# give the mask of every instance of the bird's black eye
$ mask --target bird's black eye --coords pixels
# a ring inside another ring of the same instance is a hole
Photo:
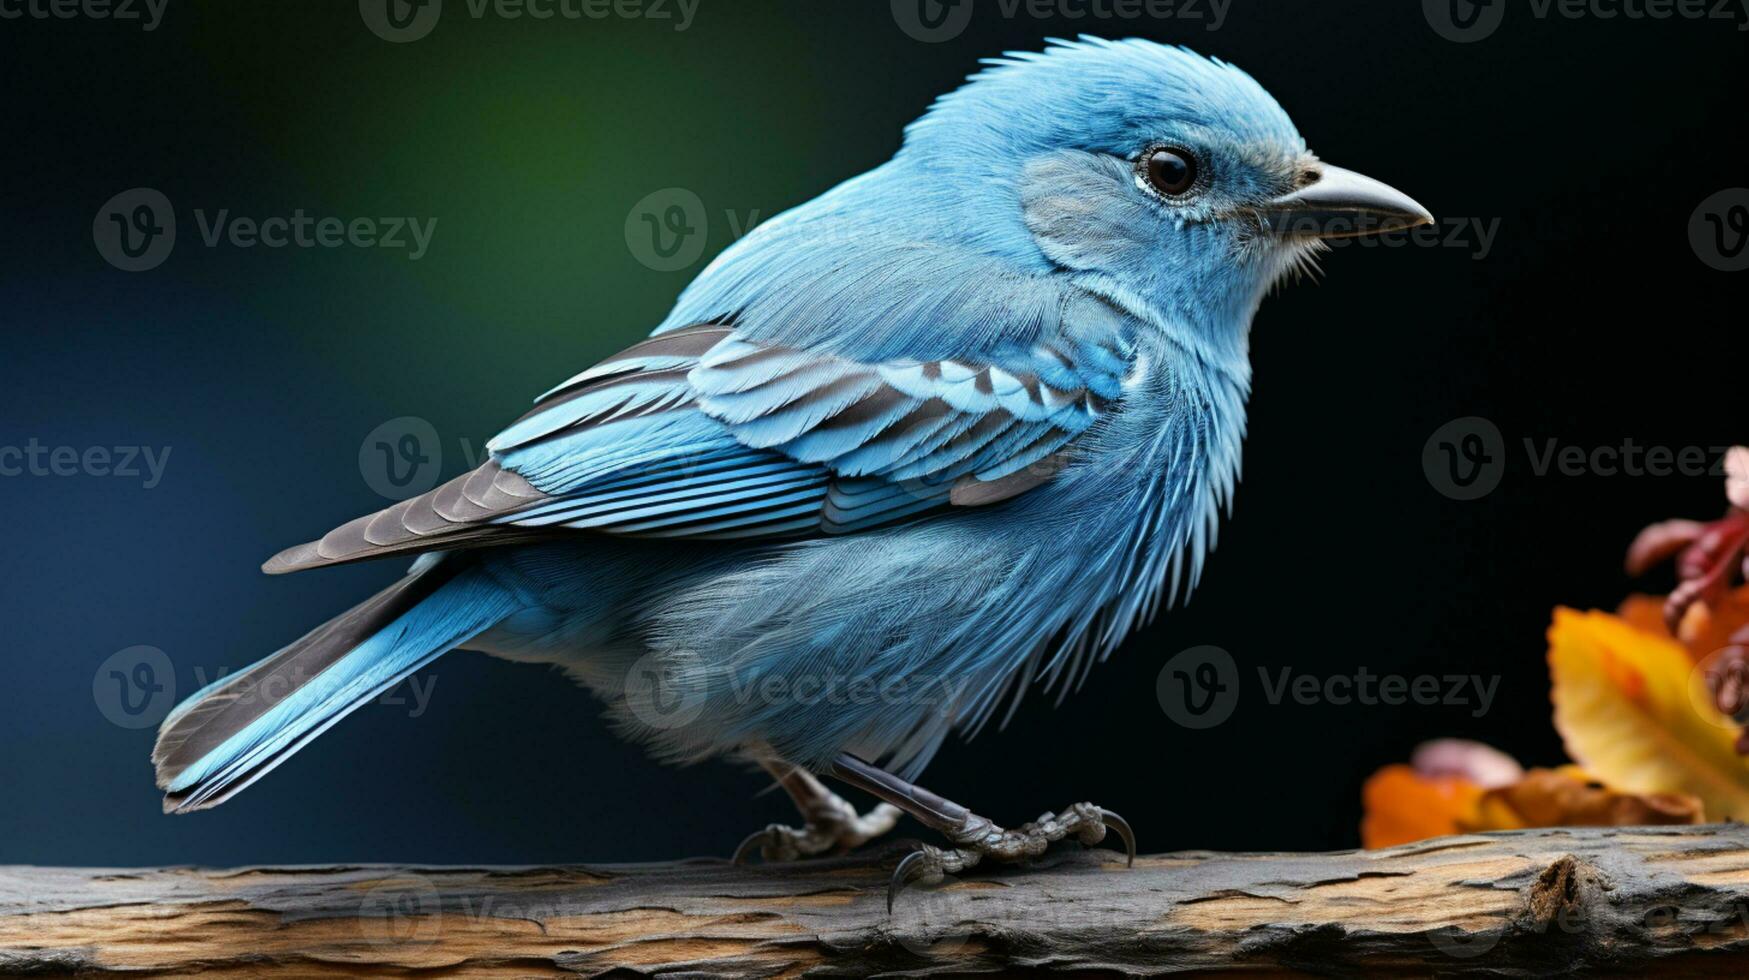
[[[1149,153],[1145,161],[1147,178],[1154,188],[1168,197],[1178,197],[1187,193],[1196,185],[1198,170],[1195,158],[1186,151],[1168,148],[1158,148]]]

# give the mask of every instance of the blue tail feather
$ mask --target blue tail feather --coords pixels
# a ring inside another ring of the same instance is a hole
[[[515,609],[512,595],[479,568],[423,562],[407,579],[245,671],[204,688],[178,707],[163,724],[154,756],[167,812],[185,812],[217,805],[254,782],[334,724],[426,664],[498,622]]]

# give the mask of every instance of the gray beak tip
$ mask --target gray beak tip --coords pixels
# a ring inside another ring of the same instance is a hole
[[[1315,181],[1289,194],[1277,198],[1258,213],[1266,228],[1279,237],[1344,238],[1402,230],[1433,224],[1436,220],[1430,211],[1402,192],[1379,181],[1340,167],[1321,164]]]

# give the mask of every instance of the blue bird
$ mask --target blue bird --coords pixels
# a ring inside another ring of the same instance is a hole
[[[1428,211],[1391,187],[1317,160],[1275,99],[1239,68],[1147,41],[1083,39],[995,60],[909,126],[893,159],[756,228],[709,264],[650,337],[557,385],[489,444],[490,458],[471,473],[272,557],[263,568],[273,574],[397,555],[419,555],[405,578],[267,658],[194,694],[164,721],[153,756],[168,812],[198,811],[229,799],[365,702],[453,648],[561,667],[603,701],[618,730],[669,763],[723,757],[761,764],[795,798],[805,823],[760,830],[738,852],[782,860],[855,846],[889,829],[902,810],[944,835],[950,847],[913,851],[895,875],[895,886],[995,859],[1027,858],[1067,835],[1096,844],[1111,827],[1134,853],[1133,834],[1115,813],[1084,803],[1010,830],[912,783],[947,737],[1006,715],[1031,686],[1072,688],[1134,628],[1195,585],[1237,482],[1251,373],[1247,334],[1262,297],[1334,237],[1427,224]],[[863,815],[824,786],[824,774],[885,801]]]

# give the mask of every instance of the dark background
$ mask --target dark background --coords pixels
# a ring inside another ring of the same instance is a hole
[[[722,765],[666,770],[609,735],[590,696],[547,670],[455,653],[425,672],[429,707],[371,704],[229,805],[189,817],[161,816],[148,761],[153,732],[107,721],[98,669],[116,650],[148,644],[170,657],[179,698],[219,668],[240,669],[400,574],[399,561],[269,580],[256,570],[265,556],[387,502],[367,485],[357,457],[367,432],[401,415],[431,422],[447,477],[540,391],[643,335],[749,212],[772,215],[886,159],[907,122],[991,55],[1082,31],[1183,43],[1244,66],[1278,97],[1321,156],[1397,184],[1444,218],[1500,223],[1490,255],[1469,247],[1346,248],[1326,258],[1324,282],[1289,287],[1266,303],[1254,330],[1255,391],[1239,502],[1194,601],[1132,639],[1060,708],[1034,694],[1007,731],[948,745],[924,781],[1004,822],[1090,797],[1127,815],[1146,849],[1353,847],[1363,778],[1431,736],[1476,736],[1539,764],[1563,758],[1550,718],[1543,633],[1555,604],[1612,608],[1630,589],[1619,559],[1639,526],[1669,516],[1713,517],[1724,504],[1717,478],[1537,474],[1523,445],[1714,447],[1744,440],[1742,278],[1708,268],[1691,248],[1687,225],[1701,201],[1745,179],[1745,37],[1734,22],[1536,19],[1516,4],[1493,37],[1468,45],[1442,39],[1417,3],[1235,1],[1217,32],[1206,19],[1039,19],[980,0],[967,30],[942,44],[913,40],[882,2],[700,3],[695,21],[476,19],[456,0],[425,39],[390,45],[365,28],[357,3],[224,4],[171,0],[156,31],[110,20],[0,19],[5,115],[0,445],[170,447],[164,478],[2,476],[0,862],[101,865],[338,861],[525,862],[634,860],[729,851],[744,833],[791,812],[756,776]],[[431,251],[204,247],[195,208],[241,215],[436,216]],[[1270,705],[1256,680],[1257,666],[1315,674],[1480,674],[1501,679],[1489,713],[1474,706]],[[1154,685],[1168,657],[1202,643],[1230,650],[1246,684],[1231,720],[1207,732],[1182,729],[1161,711]],[[175,202],[180,237],[162,266],[133,274],[108,266],[93,245],[92,220],[111,195],[143,185]],[[622,227],[638,200],[669,186],[697,192],[711,218],[705,257],[682,272],[653,272],[631,254]],[[1449,500],[1423,475],[1422,449],[1439,426],[1468,415],[1490,418],[1504,436],[1504,479],[1480,501]]]

